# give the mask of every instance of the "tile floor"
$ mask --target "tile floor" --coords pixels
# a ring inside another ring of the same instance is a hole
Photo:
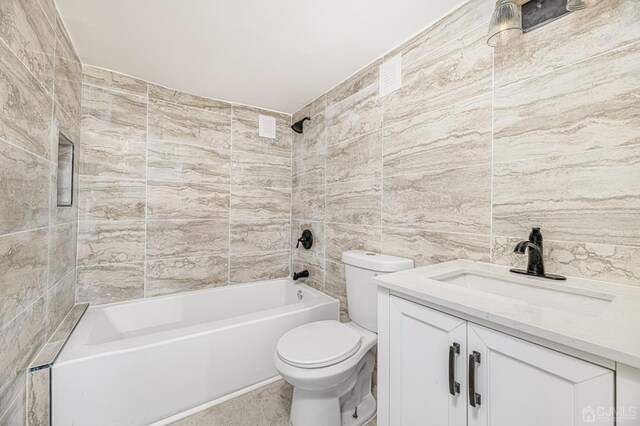
[[[292,386],[281,380],[271,384],[180,420],[171,425],[176,426],[269,426],[288,426],[289,415],[292,393]],[[376,426],[375,418],[365,426]]]

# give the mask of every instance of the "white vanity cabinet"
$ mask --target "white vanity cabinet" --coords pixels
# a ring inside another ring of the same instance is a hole
[[[387,310],[381,313],[380,338],[379,425],[400,426],[542,426],[566,426],[590,424],[592,420],[599,425],[614,425],[613,415],[602,417],[603,412],[613,412],[615,393],[614,372],[606,368],[488,328],[395,296],[389,296]]]

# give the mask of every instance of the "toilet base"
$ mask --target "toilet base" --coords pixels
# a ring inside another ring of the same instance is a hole
[[[371,392],[371,377],[375,361],[374,350],[369,350],[361,360],[349,378],[333,387],[323,390],[316,390],[310,391],[294,386],[290,419],[290,426],[361,426],[367,423],[376,413],[376,401]],[[354,417],[357,405],[357,417]]]
[[[369,394],[363,398],[361,403],[358,407],[358,417],[356,418],[353,417],[354,411],[346,412],[342,413],[342,426],[363,426],[375,416],[377,404],[375,398],[370,394]]]

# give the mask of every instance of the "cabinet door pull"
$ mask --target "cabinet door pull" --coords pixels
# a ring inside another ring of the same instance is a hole
[[[453,343],[449,349],[449,393],[454,396],[460,393],[460,384],[455,381],[455,366],[456,358],[460,353],[460,345],[457,343]]]
[[[476,365],[480,364],[481,356],[479,352],[474,351],[469,357],[469,373],[468,382],[469,402],[472,407],[476,407],[476,406],[481,404],[481,395],[475,392],[475,373]]]

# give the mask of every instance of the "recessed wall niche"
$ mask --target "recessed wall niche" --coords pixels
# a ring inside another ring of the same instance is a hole
[[[57,207],[71,207],[73,204],[73,184],[74,162],[74,145],[63,133],[59,133],[58,142],[57,173]]]

